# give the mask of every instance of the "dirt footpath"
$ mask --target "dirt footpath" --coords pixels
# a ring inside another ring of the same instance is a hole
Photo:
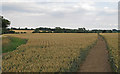
[[[112,70],[110,64],[108,60],[108,51],[107,50],[105,41],[101,38],[103,37],[99,37],[97,44],[93,47],[86,58],[86,59],[80,67],[79,71],[77,72],[112,72]]]

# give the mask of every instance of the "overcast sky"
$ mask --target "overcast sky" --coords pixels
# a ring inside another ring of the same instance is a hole
[[[19,0],[12,0],[10,3],[10,0],[3,0],[2,3],[2,12],[0,11],[4,17],[10,20],[11,22],[11,27],[30,27],[28,28],[34,27],[32,28],[41,27],[56,27],[73,28],[84,27],[88,29],[109,29],[118,28],[118,4],[117,0],[99,1],[101,0],[95,1],[96,0],[91,1],[69,0],[61,0],[61,2],[57,0],[30,0],[29,2],[26,0],[27,1]]]

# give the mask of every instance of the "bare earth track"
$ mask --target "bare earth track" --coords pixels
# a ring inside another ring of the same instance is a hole
[[[86,59],[80,67],[79,72],[112,72],[112,70],[110,64],[108,60],[108,54],[105,41],[99,36],[97,44],[93,47],[86,58]]]

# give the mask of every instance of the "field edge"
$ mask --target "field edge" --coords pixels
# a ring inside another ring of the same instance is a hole
[[[114,55],[110,54],[111,50],[110,52],[110,48],[106,39],[103,35],[98,35],[102,37],[106,44],[107,49],[108,53],[108,60],[110,63],[111,67],[114,72],[118,72],[118,69],[114,62],[114,58],[112,58],[113,56]]]
[[[11,52],[17,49],[17,47],[21,46],[21,45],[26,44],[28,40],[28,39],[22,39],[22,38],[18,38],[18,37],[7,36],[10,41],[8,45],[3,47],[3,44],[2,44],[2,55],[3,53],[8,53],[8,52]],[[3,49],[6,49],[6,50],[3,50]],[[11,48],[11,49],[10,48]],[[9,50],[10,49],[10,50]]]

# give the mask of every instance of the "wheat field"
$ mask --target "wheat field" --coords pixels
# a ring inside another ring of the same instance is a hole
[[[35,30],[13,30],[11,31],[20,32],[24,32],[31,33]]]
[[[9,34],[4,36],[8,36],[21,38],[28,39],[28,42],[24,45],[22,45],[15,50],[11,52],[10,52],[6,55],[3,56],[2,65],[2,71],[5,72],[66,72],[75,71],[78,66],[79,68],[79,63],[83,60],[85,52],[86,51],[89,49],[92,44],[94,44],[97,39],[97,37],[98,35],[94,33],[74,33],[51,33],[47,34],[41,33],[43,34]]]
[[[11,30],[17,32],[22,32],[31,33],[35,30]],[[40,32],[43,32],[41,29]],[[46,32],[47,32],[47,31],[46,30]]]

